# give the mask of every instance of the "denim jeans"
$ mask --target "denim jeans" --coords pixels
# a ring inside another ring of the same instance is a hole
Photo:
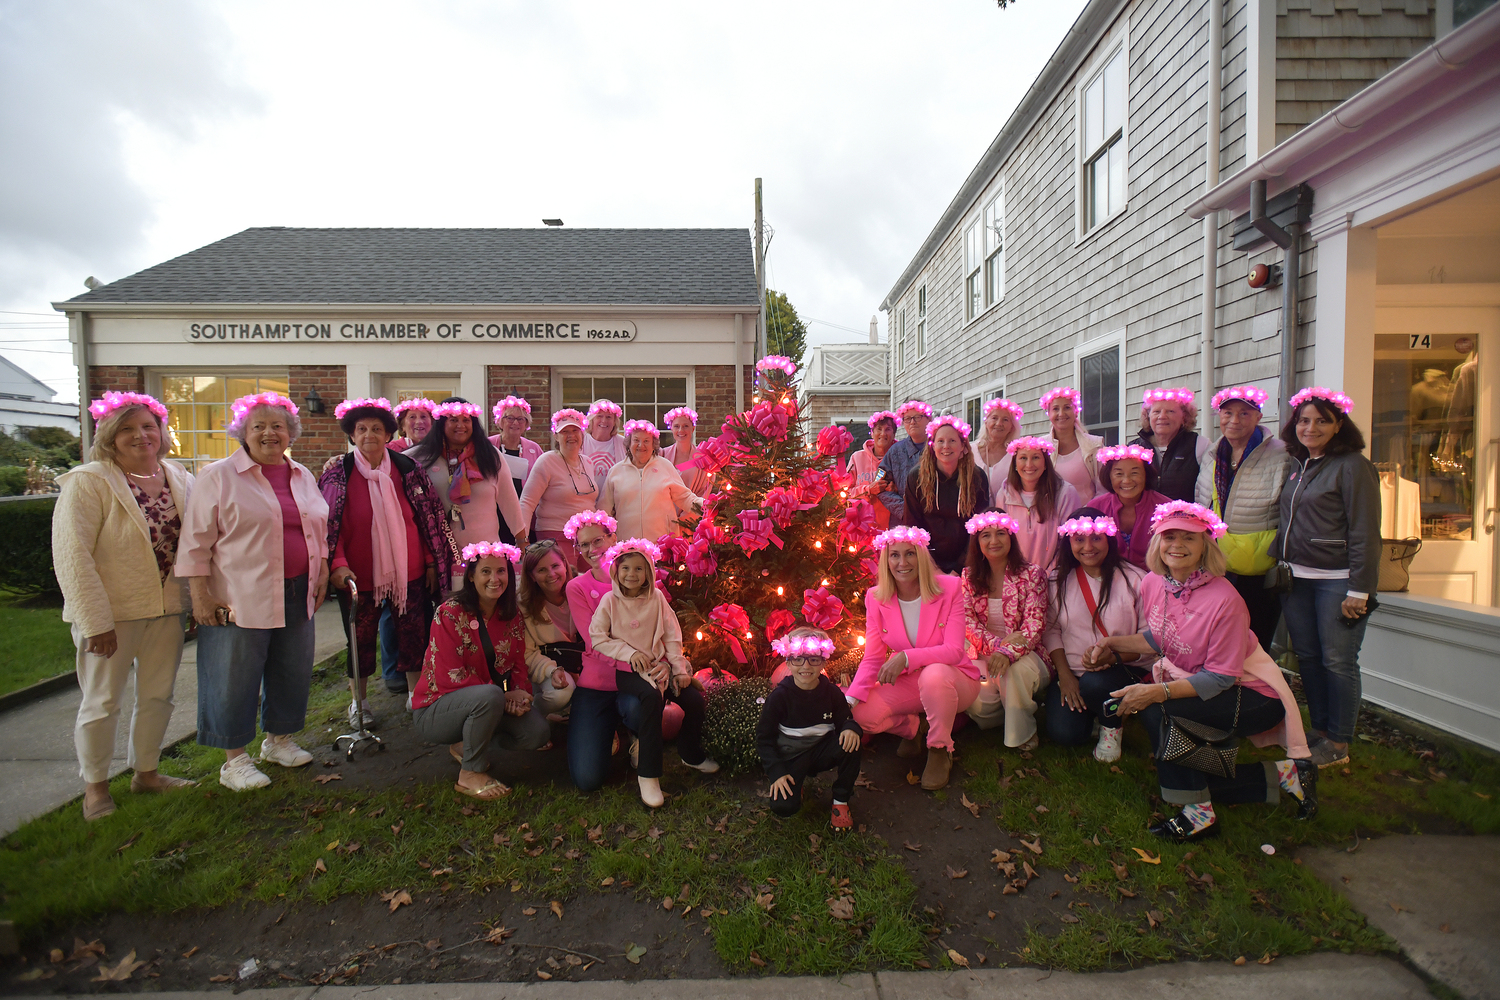
[[[640,702],[634,696],[618,692],[578,687],[572,696],[567,738],[568,764],[571,778],[581,791],[593,791],[605,785],[611,770],[611,747],[614,736],[622,723],[633,730],[638,729]]]
[[[244,628],[236,624],[199,626],[197,643],[198,723],[197,742],[201,745],[227,749],[245,747],[255,736],[257,707],[260,711],[260,727],[269,734],[289,735],[304,728],[315,648],[315,622],[307,613],[308,575],[284,580],[284,610],[286,625],[277,629]]]
[[[1049,740],[1060,745],[1071,746],[1085,745],[1091,738],[1093,721],[1097,718],[1103,728],[1116,728],[1122,725],[1118,717],[1107,719],[1102,714],[1103,703],[1110,698],[1110,692],[1140,681],[1141,675],[1122,665],[1114,665],[1103,670],[1087,672],[1078,677],[1080,693],[1087,708],[1082,712],[1074,711],[1062,702],[1060,686],[1055,683],[1049,686],[1047,693],[1046,725]]]
[[[388,687],[393,686],[399,689],[406,686],[406,678],[398,666],[398,652],[394,608],[388,603],[383,605],[378,630],[381,672],[384,681]]]
[[[1343,624],[1341,607],[1349,586],[1348,579],[1318,580],[1296,578],[1290,593],[1282,597],[1282,606],[1291,644],[1298,661],[1312,729],[1324,733],[1335,743],[1348,743],[1354,735],[1362,691],[1358,657],[1368,622],[1367,616],[1351,627]]]
[[[1232,688],[1206,700],[1194,696],[1148,705],[1139,715],[1150,736],[1154,753],[1160,753],[1161,728],[1165,714],[1243,736],[1264,732],[1285,719],[1285,709],[1282,702],[1241,685],[1238,690]],[[1157,774],[1163,801],[1177,805],[1205,803],[1215,800],[1224,803],[1266,802],[1275,805],[1279,800],[1279,783],[1274,763],[1237,763],[1235,775],[1227,777],[1197,771],[1177,762],[1157,760]]]

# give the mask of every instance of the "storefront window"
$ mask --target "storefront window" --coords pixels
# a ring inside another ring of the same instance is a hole
[[[162,375],[161,380],[161,397],[169,412],[169,425],[174,438],[174,447],[169,455],[194,472],[208,463],[228,456],[237,445],[227,434],[229,415],[228,404],[240,396],[271,390],[284,394],[288,393],[288,381],[284,375],[247,375],[225,376],[199,375]]]
[[[569,377],[562,378],[563,406],[585,410],[595,400],[603,397],[622,405],[626,420],[637,419],[650,420],[664,431],[663,418],[666,412],[676,407],[687,405],[687,379],[683,377]]]

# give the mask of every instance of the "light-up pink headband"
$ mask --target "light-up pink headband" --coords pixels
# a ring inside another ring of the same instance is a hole
[[[1195,398],[1194,392],[1186,388],[1156,388],[1144,391],[1142,406],[1148,408],[1156,403],[1173,402],[1178,403],[1185,407],[1193,405]]]
[[[664,425],[669,428],[678,416],[684,416],[690,419],[691,422],[695,427],[698,422],[699,416],[696,410],[688,407],[678,407],[670,410],[663,416]]]
[[[504,410],[511,408],[521,409],[525,414],[529,426],[532,413],[532,408],[528,401],[523,398],[513,395],[508,395],[492,406],[492,417],[495,423],[501,423]]]
[[[967,521],[965,526],[969,535],[976,535],[990,527],[999,527],[1012,534],[1019,534],[1020,529],[1018,521],[1013,517],[1000,511],[991,510],[975,515]]]
[[[1154,453],[1153,449],[1134,444],[1128,444],[1119,446],[1102,446],[1096,452],[1096,460],[1100,465],[1126,458],[1136,459],[1148,465],[1154,460]]]
[[[485,557],[504,557],[514,564],[520,565],[522,553],[516,546],[504,543],[487,541],[482,541],[466,545],[461,552],[461,558],[464,564],[469,564]]]
[[[878,550],[896,543],[910,543],[921,548],[926,548],[930,545],[931,537],[929,532],[924,529],[902,525],[892,528],[877,535],[873,542],[873,546]]]
[[[1180,529],[1210,533],[1215,539],[1223,537],[1227,530],[1225,523],[1208,508],[1193,502],[1175,500],[1158,506],[1152,514],[1152,530],[1154,535],[1170,529]]]
[[[816,636],[803,635],[794,637],[785,637],[774,640],[770,643],[772,650],[787,659],[812,655],[826,659],[832,657],[835,647],[833,640]]]
[[[1306,388],[1293,395],[1288,403],[1293,413],[1304,403],[1313,398],[1322,399],[1330,403],[1346,415],[1350,413],[1354,407],[1354,402],[1348,395],[1327,387],[1316,386]]]
[[[556,435],[564,424],[576,424],[581,430],[587,419],[584,414],[575,409],[569,408],[564,408],[553,413],[550,424],[552,433]]]
[[[1028,436],[1012,440],[1007,446],[1007,454],[1014,455],[1023,450],[1040,451],[1050,456],[1056,453],[1056,445],[1049,439],[1033,436]]]
[[[414,409],[425,410],[430,416],[436,408],[437,404],[433,401],[424,397],[419,397],[398,402],[394,407],[393,414],[399,418],[404,412]]]
[[[773,370],[783,371],[789,378],[795,374],[797,366],[789,357],[777,355],[767,355],[757,363],[756,370],[763,373]]]
[[[944,415],[936,418],[929,423],[927,433],[929,446],[933,445],[937,431],[944,426],[950,426],[957,432],[962,440],[967,441],[971,435],[972,429],[968,423],[953,415]]]
[[[615,415],[617,418],[623,416],[623,411],[619,405],[608,399],[601,399],[595,401],[590,405],[587,415],[590,420],[595,416],[601,413],[607,413]]]
[[[299,412],[295,403],[289,398],[274,391],[265,391],[259,393],[243,396],[237,399],[230,404],[231,411],[235,419],[239,419],[258,406],[269,406],[281,408],[294,415]]]
[[[1084,535],[1115,537],[1118,533],[1118,526],[1114,518],[1107,516],[1102,516],[1091,518],[1086,516],[1069,519],[1058,526],[1057,533],[1061,536]]]
[[[661,561],[661,550],[655,543],[643,538],[631,538],[616,543],[607,550],[601,562],[607,573],[617,559],[630,552],[635,552],[641,554],[650,560],[653,565]]]
[[[391,412],[392,406],[388,399],[382,397],[378,398],[361,398],[341,401],[335,408],[334,415],[336,419],[342,419],[345,414],[354,409],[367,408],[374,408]]]
[[[600,526],[605,529],[608,534],[614,534],[617,529],[617,523],[615,519],[603,511],[597,510],[589,510],[571,516],[566,523],[563,531],[565,538],[570,541],[575,540],[578,532],[582,527],[592,524]]]
[[[1237,400],[1248,403],[1258,409],[1262,409],[1269,397],[1268,393],[1264,390],[1254,386],[1237,386],[1221,390],[1212,397],[1211,404],[1212,408],[1216,410],[1220,409],[1229,401]]]
[[[872,431],[881,420],[886,419],[891,420],[893,424],[899,425],[900,421],[900,417],[894,412],[887,410],[875,412],[867,419],[867,425]]]
[[[626,422],[623,428],[623,434],[628,439],[633,433],[638,431],[647,433],[652,437],[659,440],[660,436],[660,431],[650,421],[644,420],[631,420]]]
[[[1053,401],[1059,398],[1066,397],[1071,400],[1075,411],[1082,408],[1080,393],[1076,388],[1065,386],[1058,386],[1047,391],[1040,398],[1040,406],[1043,411],[1047,411]]]
[[[928,404],[919,400],[908,400],[899,406],[896,411],[898,420],[903,420],[909,412],[916,412],[929,418],[933,417],[935,413],[934,409]]]
[[[483,411],[478,405],[466,402],[449,402],[438,405],[434,410],[433,414],[435,418],[439,419],[457,416],[467,416],[475,420],[483,419]]]
[[[144,406],[164,423],[169,419],[168,411],[162,403],[152,396],[143,393],[106,391],[101,398],[92,402],[89,407],[89,412],[94,418],[97,425],[111,413],[119,409],[132,406]]]
[[[988,401],[983,404],[982,412],[984,417],[988,417],[990,413],[997,409],[1003,408],[1009,411],[1016,422],[1021,421],[1024,413],[1023,406],[1006,398],[996,398]]]

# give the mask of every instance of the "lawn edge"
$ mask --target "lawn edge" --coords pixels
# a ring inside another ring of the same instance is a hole
[[[70,686],[78,686],[76,670],[52,676],[17,690],[0,695],[0,713],[4,713],[31,703],[52,694],[66,689]]]

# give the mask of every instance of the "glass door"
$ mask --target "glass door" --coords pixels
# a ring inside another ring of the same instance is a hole
[[[458,394],[460,379],[458,375],[422,375],[402,374],[382,376],[382,395],[394,404],[408,399],[423,398],[439,401]],[[482,405],[484,400],[476,401]]]

